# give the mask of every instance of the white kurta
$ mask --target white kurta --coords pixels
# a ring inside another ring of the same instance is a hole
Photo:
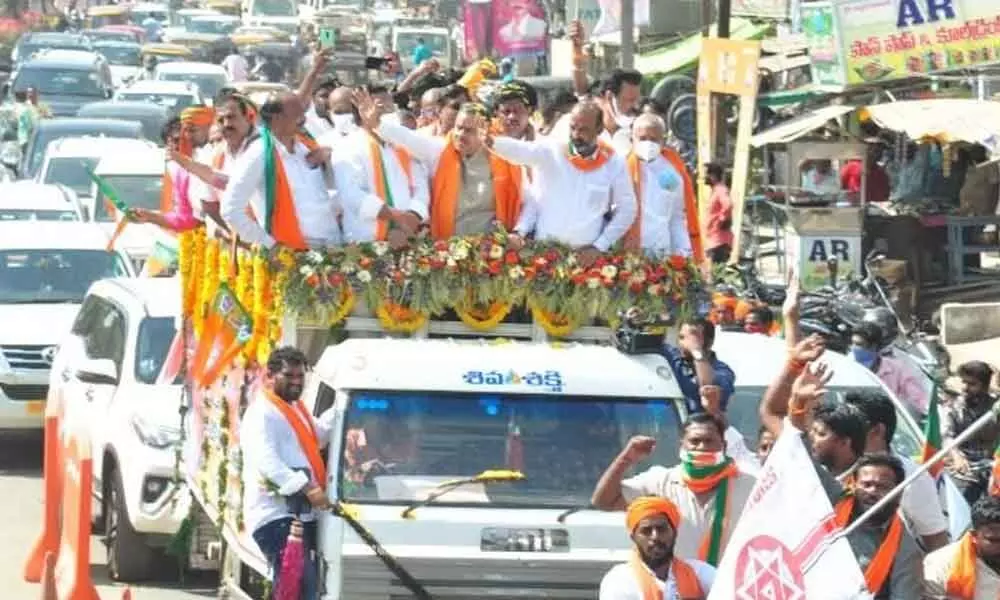
[[[333,162],[334,177],[341,189],[339,196],[344,211],[343,222],[345,242],[365,242],[374,240],[377,226],[377,216],[384,205],[383,199],[376,194],[379,184],[376,180],[377,172],[369,151],[368,140],[361,137],[358,146]],[[411,173],[408,177],[395,151],[385,145],[379,145],[383,167],[395,209],[416,212],[425,222],[429,216],[429,192],[427,172],[418,160],[411,160]],[[341,185],[349,181],[351,185]]]
[[[620,154],[614,153],[604,165],[587,173],[570,164],[566,141],[551,139],[534,142],[528,142],[500,136],[494,142],[494,151],[500,156],[514,163],[531,167],[539,193],[537,200],[537,220],[534,227],[537,239],[557,241],[576,247],[592,246],[605,252],[624,235],[635,219],[637,208],[633,186],[628,175],[625,160]],[[605,225],[605,215],[612,210],[611,219]]]
[[[310,104],[309,108],[305,111],[305,128],[312,136],[318,140],[325,134],[335,129],[330,121],[322,117],[316,112],[314,104]]]
[[[309,469],[309,462],[298,441],[291,426],[280,412],[263,395],[257,395],[246,410],[240,425],[240,443],[243,456],[243,467],[242,474],[244,490],[243,501],[244,514],[247,530],[253,532],[261,526],[272,521],[290,516],[284,496],[294,494],[310,483],[317,483],[298,469]],[[321,447],[327,445],[335,411],[331,409],[313,421]],[[278,496],[268,490],[265,481],[278,487]],[[314,520],[315,514],[302,515],[302,520]]]
[[[274,145],[277,149],[291,190],[300,229],[307,243],[311,245],[336,245],[342,240],[336,217],[338,210],[326,184],[322,168],[312,168],[306,160],[309,150],[300,141],[296,141],[293,154],[284,145],[276,140]],[[229,182],[221,200],[221,215],[240,238],[251,244],[258,244],[269,248],[274,246],[275,240],[265,230],[258,221],[265,213],[264,196],[264,170],[265,164],[262,140],[258,139],[251,143],[245,152],[234,162]],[[250,205],[257,219],[250,217],[245,210]]]
[[[691,256],[692,252],[685,208],[684,186],[682,177],[670,163],[660,155],[649,162],[639,161],[642,180],[640,185],[641,199],[640,245],[645,253],[655,256],[677,255]],[[673,189],[665,188],[660,181],[671,173],[673,177]]]
[[[644,600],[641,588],[631,565],[626,562],[612,567],[600,582],[599,600]],[[716,570],[710,564],[697,560],[684,560],[694,571],[699,581],[703,593],[708,594],[714,582]],[[678,600],[674,574],[672,568],[666,581],[657,580],[657,586],[662,594],[663,600]]]
[[[947,584],[952,564],[955,559],[960,542],[954,542],[927,555],[924,559],[924,575],[923,598],[931,600],[945,600],[952,597],[946,595]],[[975,572],[975,600],[994,600],[1000,597],[1000,575],[984,563],[981,559],[977,558]]]

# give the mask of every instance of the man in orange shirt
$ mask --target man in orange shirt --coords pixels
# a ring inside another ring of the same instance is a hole
[[[711,194],[709,200],[709,207],[708,222],[706,228],[706,254],[713,264],[718,265],[728,263],[732,250],[733,237],[732,228],[732,203],[729,193],[729,189],[725,183],[722,165],[710,162],[706,167],[706,184],[711,187]]]

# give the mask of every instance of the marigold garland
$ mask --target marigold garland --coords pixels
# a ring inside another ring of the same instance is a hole
[[[411,334],[419,330],[426,324],[428,317],[426,313],[414,310],[392,302],[385,301],[376,308],[376,314],[383,328],[388,331]]]
[[[187,293],[191,286],[191,277],[192,265],[194,258],[194,231],[185,231],[180,234],[178,238],[178,265],[181,284],[182,304],[183,317],[190,318],[193,312],[193,298]]]
[[[563,338],[567,337],[573,333],[581,324],[579,321],[566,315],[547,311],[534,302],[529,302],[529,307],[532,313],[534,321],[539,324],[549,337]]]
[[[219,241],[213,238],[205,239],[205,249],[202,270],[201,287],[196,308],[197,318],[195,322],[196,333],[201,334],[205,320],[211,308],[219,283],[219,267],[218,269],[220,250]]]
[[[454,310],[461,321],[468,327],[476,331],[492,331],[505,319],[512,309],[512,304],[497,300],[486,305],[466,302],[456,306]]]
[[[252,306],[253,295],[252,294],[253,264],[253,258],[250,252],[240,249],[237,253],[237,268],[235,293],[241,304],[249,310]]]
[[[195,332],[200,335],[204,319],[204,315],[201,310],[202,305],[200,295],[202,288],[202,279],[204,270],[206,249],[205,245],[206,239],[204,228],[194,229],[193,235],[192,256],[189,285],[186,289],[186,303],[192,307],[191,315]]]
[[[271,315],[271,304],[270,267],[267,257],[263,251],[258,251],[253,259],[253,302],[251,311],[253,323],[253,330],[252,337],[246,346],[245,356],[249,359],[259,358],[258,347],[265,346],[269,339],[268,326]]]

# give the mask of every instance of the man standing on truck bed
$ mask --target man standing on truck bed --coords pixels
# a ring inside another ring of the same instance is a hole
[[[306,555],[300,597],[305,600],[317,598],[317,570],[315,557],[317,538],[315,509],[324,510],[332,506],[325,492],[327,477],[319,448],[327,443],[334,411],[330,410],[314,420],[300,399],[308,363],[305,355],[296,348],[286,346],[274,350],[268,359],[266,378],[261,392],[250,404],[242,420],[240,438],[244,461],[243,479],[245,520],[247,527],[271,567],[273,588],[277,587],[283,553],[293,520],[297,519],[303,523],[303,542]],[[294,509],[290,506],[296,499],[300,508]]]

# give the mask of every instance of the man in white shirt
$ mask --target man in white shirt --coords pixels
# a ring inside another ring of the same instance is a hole
[[[627,159],[630,176],[636,190],[638,206],[636,218],[625,237],[625,248],[634,251],[640,250],[650,256],[661,257],[676,255],[687,257],[693,255],[685,202],[686,188],[682,173],[668,160],[664,150],[665,124],[659,116],[647,113],[636,119],[633,128],[633,150]]]
[[[629,505],[626,515],[626,527],[635,546],[634,554],[627,563],[616,565],[603,578],[600,587],[599,600],[650,600],[654,598],[665,600],[690,600],[707,598],[715,579],[715,569],[702,561],[677,558],[673,552],[678,532],[685,524],[676,505],[666,498],[654,497],[639,497]]]
[[[429,216],[430,201],[427,172],[404,148],[388,143],[372,131],[351,139],[358,146],[333,156],[334,179],[339,183],[353,181],[347,190],[340,190],[340,201],[344,209],[343,222],[346,242],[389,241],[393,247],[402,247]],[[380,86],[369,86],[368,91],[378,111],[379,117],[392,114],[395,108],[387,88]]]
[[[223,59],[221,66],[227,71],[228,79],[232,82],[243,82],[247,81],[250,68],[248,63],[234,44],[230,49],[230,53]]]
[[[341,238],[337,218],[338,210],[329,191],[326,169],[330,153],[329,149],[319,148],[311,150],[299,133],[299,125],[304,115],[304,107],[296,94],[286,91],[261,106],[260,117],[263,125],[260,138],[252,142],[243,154],[235,161],[229,182],[221,200],[221,215],[241,239],[250,244],[271,248],[279,243],[297,250],[325,247],[338,244]]]
[[[360,129],[353,103],[353,93],[350,88],[342,86],[330,91],[327,103],[327,119],[331,125],[322,135],[316,137],[322,145],[339,150],[343,149],[342,145],[348,137],[359,133]]]
[[[248,406],[241,423],[240,442],[244,464],[242,473],[244,518],[248,530],[267,560],[272,572],[272,587],[276,587],[281,569],[281,558],[293,521],[301,521],[303,528],[303,542],[307,564],[303,568],[301,598],[310,599],[317,597],[317,569],[315,554],[317,548],[316,511],[330,509],[331,503],[325,491],[328,483],[325,464],[319,450],[328,444],[335,411],[331,409],[314,419],[300,399],[304,386],[308,361],[302,352],[292,347],[281,347],[272,352],[268,360],[263,388]]]
[[[546,20],[537,18],[532,14],[530,9],[523,0],[513,0],[510,4],[510,9],[513,15],[512,20],[500,28],[499,33],[507,45],[517,48],[530,45],[544,37],[547,30]]]
[[[329,110],[329,99],[334,90],[338,88],[338,82],[333,79],[328,79],[319,83],[312,92],[312,100],[305,114],[305,129],[317,140],[327,133],[334,130],[334,124],[330,117]]]
[[[578,248],[581,264],[589,267],[602,253],[606,252],[625,235],[636,216],[636,198],[626,167],[625,159],[606,144],[598,140],[602,114],[599,106],[592,102],[581,102],[571,110],[569,139],[548,138],[538,142],[529,142],[506,137],[489,138],[495,153],[512,163],[531,167],[539,189],[545,191],[545,196],[539,199],[537,221],[533,223],[536,239],[560,242]],[[605,223],[605,217],[610,212],[612,217]]]

